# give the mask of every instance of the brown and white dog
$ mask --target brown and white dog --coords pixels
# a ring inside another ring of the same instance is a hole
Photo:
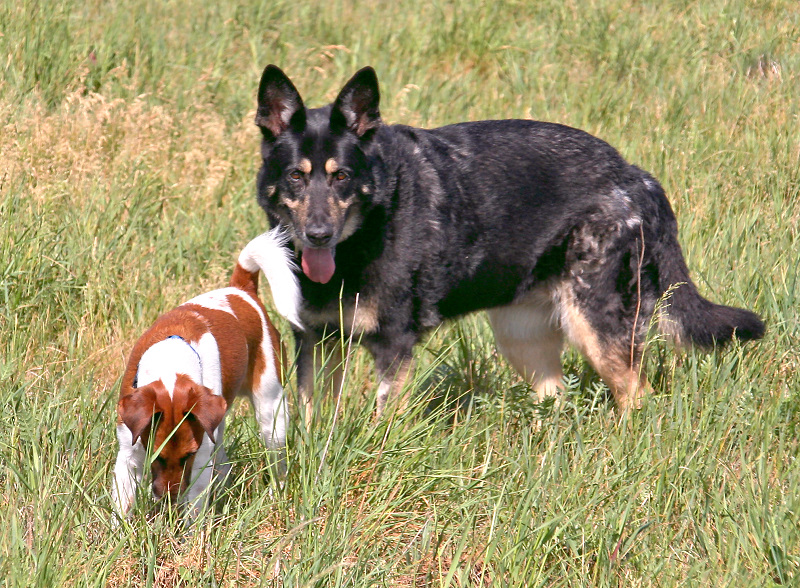
[[[150,463],[153,494],[157,500],[167,495],[174,504],[180,497],[196,511],[214,479],[225,477],[227,459],[222,444],[225,416],[237,395],[250,397],[265,445],[277,453],[277,471],[285,472],[284,457],[288,412],[281,381],[280,344],[278,333],[269,320],[257,293],[259,269],[264,273],[270,285],[277,310],[299,329],[299,290],[283,234],[274,230],[255,238],[241,252],[228,287],[203,294],[160,316],[134,345],[122,380],[118,408],[117,432],[119,448],[114,474],[113,501],[119,515],[124,516],[131,507],[146,464]],[[147,456],[147,446],[152,447],[153,456]]]

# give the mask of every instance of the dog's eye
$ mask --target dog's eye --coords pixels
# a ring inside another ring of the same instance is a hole
[[[303,175],[299,170],[292,170],[288,175],[289,179],[296,182],[302,179]]]
[[[343,170],[340,170],[335,173],[334,178],[338,181],[344,181],[348,179],[349,179],[349,174]]]
[[[182,466],[192,457],[196,454],[196,450],[195,452],[192,452],[188,453],[180,459],[180,465]]]

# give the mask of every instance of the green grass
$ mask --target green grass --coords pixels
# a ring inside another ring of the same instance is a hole
[[[99,2],[0,0],[0,536],[0,581],[9,586],[739,586],[800,585],[800,320],[800,234],[800,13],[791,0],[630,3],[613,0],[550,2],[270,2],[209,6],[196,0]],[[384,120],[428,127],[467,119],[527,117],[566,123],[599,135],[663,183],[678,217],[683,248],[700,290],[715,301],[752,308],[764,315],[769,329],[763,342],[708,355],[678,354],[655,342],[646,367],[656,391],[641,410],[620,422],[604,388],[575,352],[565,352],[566,400],[557,410],[534,403],[529,390],[498,356],[482,314],[443,327],[419,347],[412,408],[384,422],[373,423],[374,376],[368,355],[358,350],[350,362],[338,415],[332,399],[319,401],[320,422],[308,433],[295,418],[289,437],[289,473],[283,490],[274,486],[249,408],[237,409],[225,443],[233,462],[231,483],[217,509],[188,536],[180,533],[168,512],[153,516],[146,496],[122,529],[110,528],[110,488],[117,386],[130,345],[158,314],[192,296],[225,284],[238,249],[267,225],[253,198],[259,136],[252,122],[258,77],[267,62],[283,67],[312,107],[330,101],[355,69],[371,63],[379,72]]]

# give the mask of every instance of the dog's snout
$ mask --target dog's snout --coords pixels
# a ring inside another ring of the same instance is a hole
[[[333,230],[330,225],[322,224],[309,225],[305,232],[307,240],[311,245],[319,247],[327,245],[333,236]]]
[[[155,500],[161,500],[168,497],[170,502],[172,503],[176,502],[181,489],[181,483],[167,482],[161,483],[155,482],[152,486],[152,493]]]

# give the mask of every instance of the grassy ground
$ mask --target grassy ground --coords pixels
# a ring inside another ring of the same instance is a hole
[[[800,377],[798,265],[800,214],[800,15],[793,1],[563,2],[311,2],[282,0],[211,6],[196,0],[99,2],[0,0],[0,579],[8,586],[582,586],[758,586],[800,583]],[[110,529],[110,489],[117,383],[132,342],[159,313],[202,291],[224,285],[238,249],[266,225],[253,197],[259,138],[252,122],[258,74],[268,62],[284,67],[311,106],[329,101],[356,68],[372,63],[381,79],[385,120],[429,127],[466,119],[528,117],[571,124],[601,136],[662,181],[679,218],[682,245],[701,291],[718,302],[753,308],[765,316],[769,331],[763,342],[714,354],[676,354],[654,342],[647,369],[657,393],[632,417],[619,423],[600,383],[573,352],[564,354],[568,396],[557,412],[535,405],[526,388],[494,352],[491,332],[480,314],[443,328],[420,347],[414,409],[376,425],[370,420],[375,391],[371,363],[362,351],[352,356],[339,414],[331,400],[320,403],[321,422],[309,433],[295,423],[289,435],[290,470],[284,491],[272,487],[250,411],[239,407],[226,440],[233,463],[232,483],[218,510],[187,537],[175,533],[169,515],[149,517],[147,499],[122,530]]]

